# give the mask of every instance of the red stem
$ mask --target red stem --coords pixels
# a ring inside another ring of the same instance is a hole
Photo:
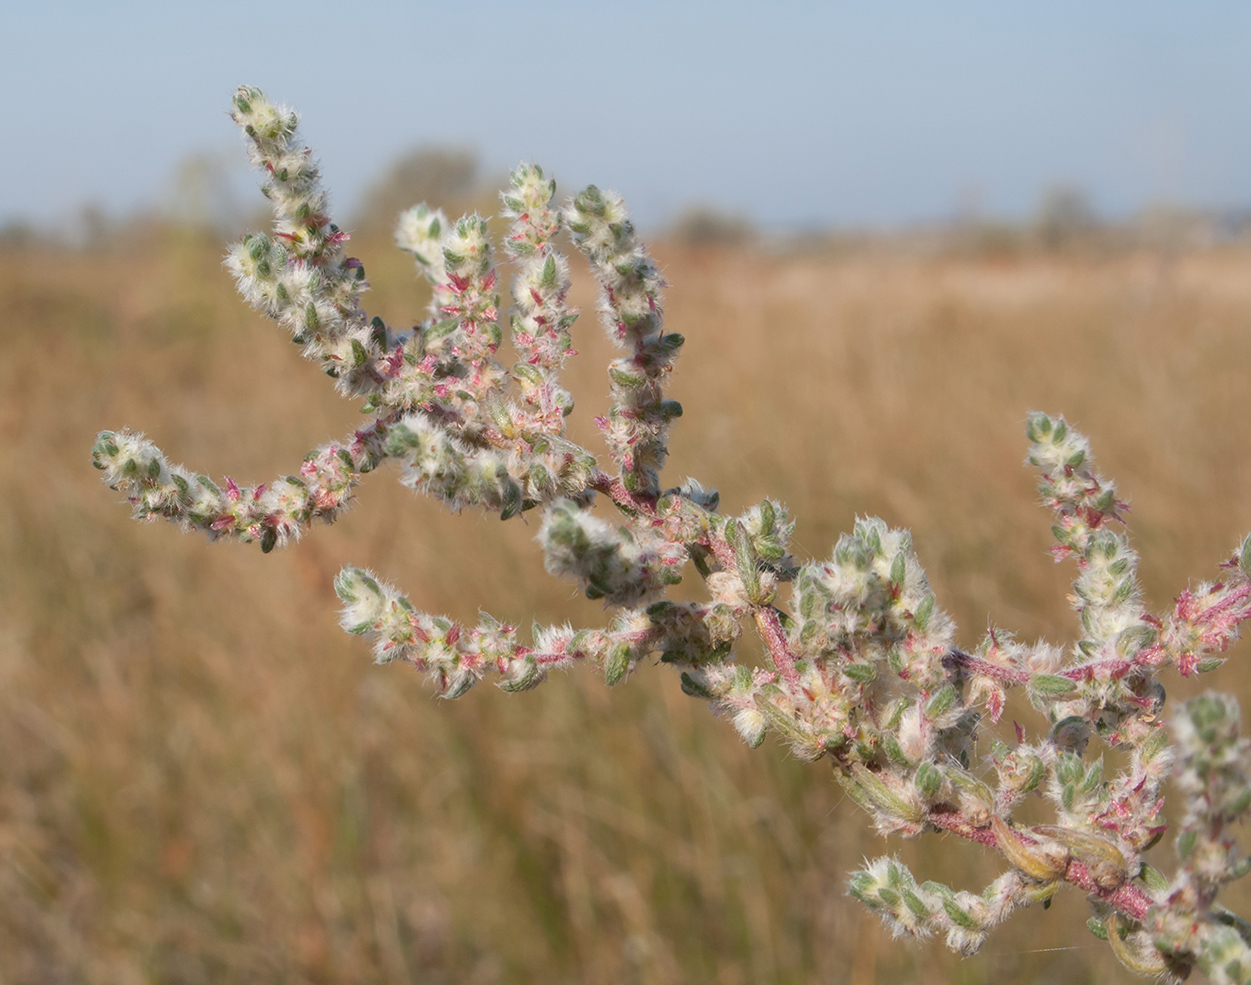
[[[656,514],[657,497],[635,494],[628,490],[619,478],[614,478],[596,469],[588,483],[589,487],[606,495],[620,508],[627,513],[640,513],[653,518]]]
[[[755,610],[754,617],[758,632],[769,652],[773,664],[789,687],[797,690],[800,685],[799,675],[776,609],[767,605]]]
[[[946,666],[957,666],[977,674],[985,676],[1006,684],[1026,684],[1031,676],[1026,672],[991,663],[983,659],[953,648],[942,658]]]
[[[770,604],[755,609],[754,616],[757,630],[769,653],[772,663],[789,687],[798,688],[800,683],[795,658],[791,652],[777,610]],[[706,544],[724,569],[734,571],[737,564],[733,548],[723,536],[710,537]]]
[[[1148,911],[1155,903],[1151,896],[1132,880],[1126,880],[1112,890],[1101,887],[1096,883],[1087,864],[1075,858],[1070,858],[1062,878],[1125,915],[1139,922],[1144,922]],[[997,839],[990,827],[974,827],[960,811],[949,808],[936,807],[930,811],[927,818],[930,823],[937,827],[991,848],[999,848]],[[1030,834],[1027,830],[1014,832],[1025,841]]]

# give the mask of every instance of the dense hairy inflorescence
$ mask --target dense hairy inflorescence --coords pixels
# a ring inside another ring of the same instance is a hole
[[[615,685],[648,656],[676,666],[683,690],[706,701],[754,747],[772,732],[804,760],[828,759],[838,780],[883,833],[954,832],[1001,854],[1005,872],[980,894],[921,881],[892,857],[874,860],[850,877],[849,891],[898,933],[942,936],[957,952],[975,952],[991,927],[1016,909],[1049,900],[1066,883],[1083,890],[1093,910],[1090,926],[1136,972],[1181,978],[1197,965],[1217,982],[1251,982],[1251,927],[1215,902],[1218,888],[1251,868],[1228,833],[1250,810],[1248,751],[1233,699],[1211,694],[1186,704],[1167,726],[1161,672],[1170,666],[1186,676],[1213,670],[1251,610],[1251,537],[1226,564],[1219,580],[1181,591],[1171,612],[1146,611],[1115,485],[1096,472],[1087,440],[1059,417],[1031,414],[1026,433],[1044,504],[1053,514],[1056,559],[1075,562],[1073,599],[1081,635],[1070,651],[1046,642],[1022,643],[998,628],[966,651],[931,589],[908,534],[873,518],[859,521],[824,560],[800,562],[789,554],[793,523],[782,505],[767,499],[736,517],[720,514],[717,494],[692,481],[666,489],[661,480],[669,426],[682,410],[663,390],[684,338],[664,329],[660,278],[617,196],[591,187],[558,206],[553,182],[537,166],[521,165],[504,194],[503,257],[513,265],[507,318],[516,362],[508,368],[497,359],[503,336],[499,282],[487,221],[476,214],[453,221],[424,203],[401,215],[395,238],[433,288],[427,320],[400,333],[360,307],[365,270],[342,251],[346,235],[330,221],[316,163],[297,138],[297,116],[245,87],[235,94],[233,116],[246,135],[276,217],[272,235],[253,234],[231,248],[226,262],[246,300],[278,322],[346,395],[364,399],[365,421],[346,437],[310,452],[295,472],[253,487],[212,480],[172,463],[142,434],[101,432],[92,459],[143,520],[161,518],[218,537],[281,547],[346,506],[361,475],[392,459],[406,485],[441,499],[453,511],[476,506],[506,519],[536,509],[547,571],[573,580],[611,616],[603,627],[537,626],[525,642],[512,624],[485,614],[475,627],[419,611],[402,593],[361,568],[346,568],[336,579],[344,629],[370,640],[377,662],[404,661],[430,674],[440,695],[456,698],[489,674],[509,692],[537,686],[553,668],[591,661]],[[558,243],[561,229],[591,263],[604,327],[624,353],[609,366],[611,406],[597,422],[608,446],[608,466],[564,435],[573,400],[560,382],[578,312],[567,304],[571,277]],[[1171,772],[1188,798],[1171,879],[1144,859],[1163,834],[1163,790]],[[986,757],[975,753],[974,735],[993,730],[1014,687],[1038,710],[1038,729],[995,738]],[[1054,823],[1025,826],[1013,816],[1027,797],[1047,803]],[[669,597],[690,566],[705,585],[697,602]],[[750,626],[768,658],[758,666],[741,658],[737,643]],[[597,497],[617,508],[617,523],[591,511]],[[1123,766],[1105,770],[1105,749]]]

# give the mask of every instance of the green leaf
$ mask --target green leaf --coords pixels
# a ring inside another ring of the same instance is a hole
[[[1019,793],[1027,793],[1031,792],[1039,786],[1045,775],[1045,765],[1041,758],[1031,756],[1029,762],[1029,771],[1024,781],[1019,788]]]
[[[927,907],[920,897],[910,890],[902,889],[902,897],[904,902],[912,913],[919,919],[926,919],[929,915],[929,911]]]
[[[657,344],[658,348],[665,354],[671,354],[675,352],[683,346],[685,342],[685,338],[681,334],[675,333],[666,333],[658,339]]]
[[[676,400],[667,399],[660,402],[658,406],[658,410],[661,416],[667,420],[672,420],[683,416],[683,409],[681,403]]]
[[[953,685],[947,683],[937,690],[926,702],[924,709],[926,716],[932,719],[940,718],[949,711],[958,699],[958,694]]]
[[[711,690],[707,688],[704,684],[698,681],[687,672],[682,672],[680,679],[680,683],[682,691],[689,696],[698,697],[707,700],[714,700],[715,696]]]
[[[745,592],[750,601],[758,604],[761,599],[761,584],[755,556],[750,540],[736,519],[728,519],[725,524],[724,535],[728,543],[734,552],[737,572],[743,583]]]
[[[501,680],[498,685],[500,689],[508,693],[515,693],[531,689],[542,680],[542,673],[536,661],[528,655],[525,659],[525,668],[519,677]]]
[[[996,803],[994,793],[988,785],[967,771],[952,763],[944,772],[952,784],[990,809]]]
[[[935,601],[935,597],[931,594],[927,594],[918,606],[913,618],[914,624],[919,631],[924,632],[926,629],[934,611]]]
[[[854,780],[866,794],[876,808],[894,817],[910,821],[919,821],[924,813],[923,809],[902,799],[884,782],[875,774],[865,767],[853,763],[852,769]]]
[[[1170,882],[1164,875],[1147,863],[1142,863],[1139,876],[1147,887],[1149,889],[1156,892],[1168,889]]]
[[[877,676],[877,671],[875,666],[871,664],[857,663],[849,663],[842,668],[842,673],[857,683],[863,685],[872,682]]]
[[[1197,838],[1196,830],[1190,829],[1182,831],[1177,840],[1177,853],[1179,858],[1184,862],[1188,860],[1192,854],[1194,850]]]
[[[1057,755],[1054,766],[1057,779],[1063,784],[1076,783],[1085,776],[1085,769],[1080,757],[1066,751],[1062,751]]]
[[[1140,748],[1140,757],[1144,763],[1148,763],[1157,757],[1168,745],[1169,736],[1167,730],[1162,727],[1158,727],[1142,744]]]
[[[848,882],[848,893],[861,902],[871,907],[876,906],[876,900],[871,897],[877,887],[877,882],[870,873],[863,871],[858,871],[851,876]]]
[[[1049,674],[1037,674],[1030,678],[1029,685],[1030,689],[1037,694],[1044,697],[1057,697],[1069,694],[1076,689],[1074,682],[1066,677]]]
[[[633,389],[642,386],[646,381],[646,377],[641,374],[627,372],[618,368],[615,365],[609,369],[609,376],[613,383],[625,389]]]
[[[903,751],[897,739],[890,732],[881,734],[881,744],[888,757],[897,765],[904,766],[910,765],[909,761]]]
[[[1103,764],[1102,758],[1093,763],[1082,779],[1078,786],[1078,791],[1085,796],[1092,793],[1102,784]]]
[[[630,647],[625,643],[616,643],[610,650],[605,662],[605,680],[608,686],[615,686],[625,677],[630,665]]]
[[[942,784],[942,774],[933,763],[927,761],[921,763],[918,767],[914,778],[914,782],[917,788],[926,799],[932,799],[938,794]]]
[[[976,929],[980,926],[972,916],[956,904],[954,900],[944,898],[942,902],[943,907],[948,916],[953,922],[962,927],[968,929]]]
[[[523,496],[521,488],[513,479],[507,478],[504,483],[502,495],[502,504],[500,516],[501,520],[507,520],[516,515],[521,509],[523,501]]]

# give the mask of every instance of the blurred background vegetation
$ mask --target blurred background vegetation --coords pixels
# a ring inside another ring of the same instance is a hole
[[[532,517],[503,524],[473,513],[453,518],[381,474],[367,477],[354,512],[274,556],[134,522],[88,464],[95,431],[130,425],[197,470],[253,482],[294,470],[305,451],[353,426],[355,412],[272,326],[239,302],[222,267],[223,237],[250,219],[206,163],[191,164],[202,195],[163,217],[122,221],[89,215],[71,241],[22,227],[0,235],[0,298],[7,358],[0,362],[0,557],[0,982],[649,983],[1097,982],[1128,977],[1083,926],[1087,907],[1076,890],[1014,918],[971,960],[952,958],[939,944],[894,943],[844,892],[845,873],[867,856],[898,851],[921,875],[977,890],[996,875],[993,858],[949,837],[883,842],[821,764],[799,764],[772,742],[753,753],[658,666],[609,691],[589,668],[512,698],[485,686],[458,702],[438,702],[406,668],[371,666],[365,646],[338,630],[331,578],[343,563],[371,565],[428,609],[471,620],[480,606],[505,619],[596,623],[598,609],[543,573]],[[822,557],[859,514],[910,528],[940,598],[973,646],[991,621],[1026,638],[1073,639],[1068,570],[1049,560],[1049,522],[1022,461],[1027,410],[1062,412],[1091,436],[1099,461],[1134,505],[1130,518],[1149,602],[1160,609],[1190,580],[1212,576],[1251,524],[1251,429],[1247,425],[1251,325],[1251,248],[1237,219],[1171,211],[1113,226],[1099,221],[1078,191],[1057,188],[1026,223],[998,224],[972,215],[942,227],[765,237],[737,216],[693,209],[654,239],[668,281],[667,324],[688,339],[671,391],[683,404],[667,475],[719,487],[727,513],[774,495],[798,518],[797,553]],[[369,270],[368,308],[401,327],[421,317],[426,297],[410,265],[389,243],[393,212],[423,196],[458,210],[492,205],[472,154],[449,149],[414,152],[379,180],[356,219],[353,249]],[[584,316],[576,329],[574,437],[594,448],[608,354],[584,271],[575,264]],[[1212,683],[1251,697],[1245,644]],[[1175,697],[1201,686],[1169,679]]]

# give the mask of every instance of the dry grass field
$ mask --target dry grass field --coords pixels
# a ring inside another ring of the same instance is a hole
[[[146,231],[90,252],[9,249],[0,256],[0,558],[0,984],[33,983],[650,983],[1103,982],[1129,979],[1084,925],[1087,906],[1075,890],[1011,920],[969,961],[929,944],[894,942],[844,892],[844,874],[865,856],[896,850],[922,873],[978,890],[997,873],[976,847],[937,836],[885,844],[821,764],[799,764],[774,742],[752,752],[658,665],[610,691],[588,670],[513,697],[484,686],[457,702],[436,701],[409,670],[372,666],[365,645],[338,630],[331,578],[344,562],[373,566],[431,611],[593,624],[600,610],[543,573],[532,523],[447,515],[381,473],[367,477],[354,512],[284,552],[206,543],[166,525],[137,525],[88,464],[95,432],[130,425],[197,470],[253,482],[294,470],[305,451],[352,428],[356,413],[272,326],[237,301],[220,263],[222,243],[188,233]],[[886,249],[794,257],[657,246],[668,279],[667,324],[689,339],[671,389],[687,411],[675,429],[668,478],[691,476],[720,489],[727,513],[771,494],[792,508],[801,553],[822,556],[859,513],[910,528],[938,594],[974,646],[990,620],[1027,638],[1073,639],[1067,571],[1049,559],[1049,518],[1036,504],[1022,430],[1028,409],[1062,412],[1091,436],[1097,457],[1134,506],[1130,518],[1149,600],[1161,608],[1191,579],[1210,576],[1251,525],[1251,250],[963,258]],[[589,418],[604,407],[606,347],[584,284],[574,368],[575,436],[598,448]],[[384,241],[355,243],[375,286],[366,305],[399,325],[425,306],[412,269]],[[1239,691],[1251,711],[1246,643],[1210,682]]]

